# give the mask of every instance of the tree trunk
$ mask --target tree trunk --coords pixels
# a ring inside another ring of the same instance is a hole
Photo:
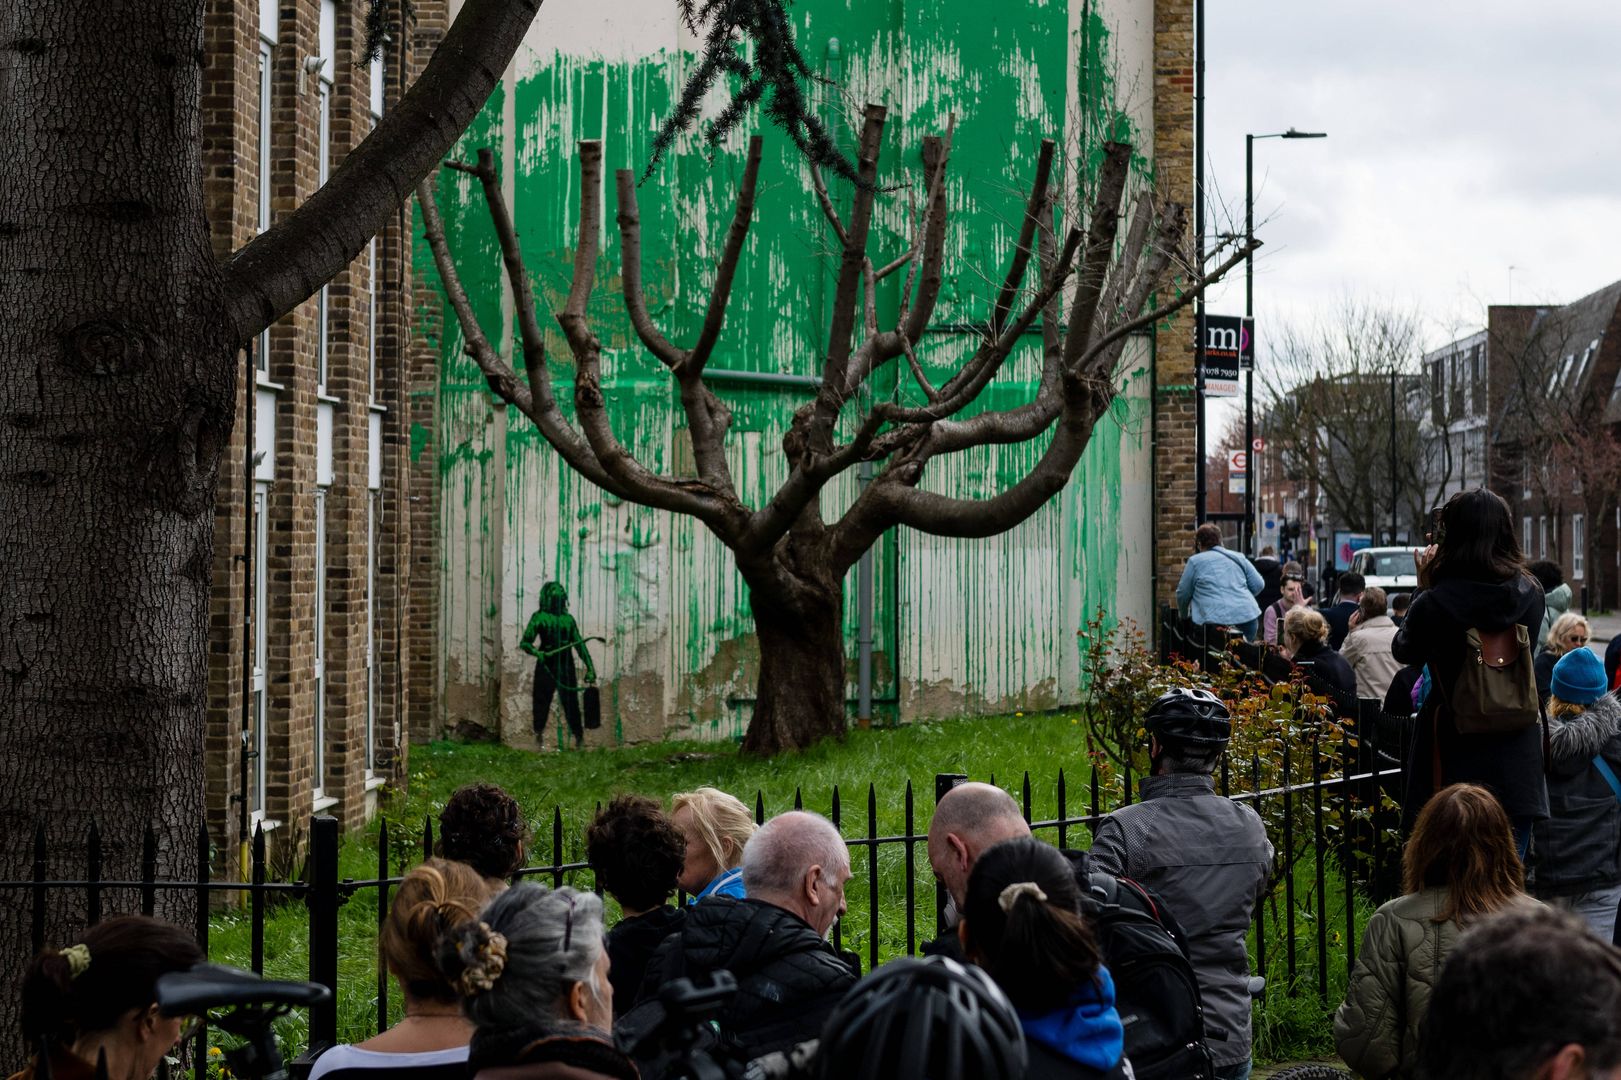
[[[200,166],[201,0],[154,4],[18,3],[0,5],[0,101],[8,102],[0,143],[0,389],[0,879],[29,878],[35,825],[44,826],[52,879],[83,876],[86,834],[93,823],[102,832],[104,878],[138,879],[144,829],[156,830],[159,879],[192,875],[203,808],[204,720],[215,466],[233,420],[233,346],[223,325],[223,284],[208,243]],[[14,979],[31,950],[30,904],[14,894],[0,903],[0,966]],[[53,946],[71,944],[85,919],[83,894],[66,890],[50,894],[44,940]],[[160,891],[160,912],[184,921],[193,902],[185,891]],[[2,993],[0,1025],[12,1039],[15,993]],[[105,911],[128,910],[128,898],[108,896]]]
[[[746,571],[761,660],[754,715],[742,745],[744,753],[767,755],[790,749],[802,749],[829,735],[842,735],[846,729],[845,666],[842,629],[843,603],[842,579],[819,573],[793,578],[786,586],[776,581],[760,582]]]

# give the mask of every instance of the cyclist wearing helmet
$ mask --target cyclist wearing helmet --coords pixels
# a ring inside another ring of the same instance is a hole
[[[1244,1080],[1250,1073],[1251,1008],[1245,934],[1272,867],[1273,848],[1255,811],[1215,794],[1212,774],[1230,737],[1230,715],[1221,700],[1206,690],[1178,688],[1159,697],[1143,718],[1149,737],[1151,774],[1141,782],[1141,801],[1111,813],[1100,823],[1090,852],[1095,868],[1139,882],[1165,901],[1184,933],[1191,963],[1199,982],[1211,1052],[1218,1080]]]
[[[918,959],[903,958],[890,962],[854,986],[828,1018],[816,1053],[817,1080],[938,1080],[969,1076],[981,1080],[1022,1080],[1026,1075],[1026,1043],[1018,1014],[987,973],[941,956]]]

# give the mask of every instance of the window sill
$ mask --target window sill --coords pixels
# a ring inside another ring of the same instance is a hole
[[[368,408],[370,412],[380,414],[386,414],[388,410],[387,406],[378,403],[374,401],[368,401]]]
[[[370,792],[382,787],[387,783],[387,778],[382,776],[373,775],[367,777],[364,783],[364,791]]]
[[[274,831],[283,824],[280,820],[266,818],[261,810],[250,815],[250,823],[255,829],[259,829],[267,833]]]
[[[313,805],[313,812],[318,814],[338,804],[340,801],[337,797],[321,795],[315,798]]]
[[[268,390],[275,392],[280,392],[285,390],[285,385],[273,381],[263,372],[256,372],[255,384],[257,388]]]
[[[337,405],[342,405],[341,399],[336,396],[329,393],[324,389],[317,389],[317,400],[322,403]]]

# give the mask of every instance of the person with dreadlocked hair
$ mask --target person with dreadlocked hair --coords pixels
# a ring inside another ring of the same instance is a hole
[[[88,929],[77,943],[59,949],[47,947],[32,959],[21,981],[21,1026],[25,1045],[37,1055],[10,1080],[32,1080],[39,1065],[37,1051],[45,1051],[53,1080],[95,1080],[101,1062],[109,1080],[146,1080],[187,1033],[187,1019],[160,1015],[156,1001],[156,983],[160,976],[189,969],[206,958],[191,934],[167,922],[144,916],[124,916],[106,920]]]
[[[402,1020],[364,1043],[335,1045],[316,1058],[308,1080],[359,1080],[384,1076],[408,1080],[461,1080],[467,1075],[468,1045],[474,1029],[461,1010],[461,992],[444,973],[437,958],[441,939],[466,923],[476,920],[490,893],[486,882],[471,866],[434,857],[415,868],[403,878],[379,935],[378,949],[390,973],[400,985],[404,1006]]]
[[[1124,1054],[1124,1026],[1115,1005],[1114,985],[1093,933],[1081,913],[1082,897],[1072,864],[1059,850],[1028,837],[996,843],[977,860],[968,881],[965,909],[957,930],[967,958],[988,973],[1016,1007],[1030,1056],[1025,1079],[1119,1080],[1132,1075]]]
[[[563,584],[552,580],[542,587],[537,611],[530,620],[520,640],[520,648],[536,658],[532,695],[533,709],[532,726],[538,741],[542,738],[554,695],[560,695],[565,719],[577,747],[583,743],[584,730],[580,708],[574,653],[578,654],[584,666],[586,683],[596,683],[596,672],[577,623],[568,611],[568,596]]]

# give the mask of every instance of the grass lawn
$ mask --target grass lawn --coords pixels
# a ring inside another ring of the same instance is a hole
[[[898,836],[906,832],[906,787],[913,788],[913,834],[927,832],[936,773],[958,772],[1005,786],[1018,799],[1028,769],[1034,819],[1056,818],[1058,771],[1066,773],[1068,815],[1083,813],[1091,770],[1076,719],[1068,714],[917,724],[890,730],[851,732],[847,739],[764,761],[740,757],[731,744],[673,743],[620,749],[538,754],[485,744],[436,743],[412,748],[410,790],[388,800],[382,815],[389,822],[394,874],[419,854],[421,826],[462,783],[495,781],[514,793],[533,823],[530,865],[551,865],[554,813],[561,812],[563,861],[583,861],[583,830],[598,804],[620,792],[636,792],[664,800],[673,792],[711,784],[751,802],[759,791],[767,816],[793,807],[797,789],[807,809],[829,814],[838,788],[841,831],[849,838],[867,836],[869,783],[875,803],[877,836]],[[907,954],[907,860],[904,844],[885,844],[871,863],[866,849],[854,849],[848,913],[840,929],[842,944],[867,960],[872,947],[870,883],[876,877],[878,902],[877,951],[880,961]],[[376,890],[363,887],[341,909],[339,1031],[344,1039],[360,1039],[377,1029]],[[1257,1019],[1258,1055],[1269,1060],[1328,1047],[1324,1012],[1313,989],[1294,1000],[1275,992]],[[307,924],[301,903],[270,911],[265,930],[265,969],[272,976],[299,978],[307,969]],[[245,913],[225,912],[213,919],[209,952],[219,961],[247,965],[251,925]],[[934,936],[934,888],[923,844],[918,841],[911,855],[911,883],[916,902],[915,942]],[[378,826],[346,838],[341,855],[343,876],[365,881],[378,875]],[[1315,987],[1315,925],[1298,927],[1302,987]],[[1330,923],[1343,927],[1343,892],[1333,871],[1327,889]],[[1297,910],[1306,905],[1312,875],[1309,862],[1297,868]],[[303,1045],[302,1019],[290,1019],[283,1033],[289,1045]],[[1068,845],[1083,848],[1091,838],[1084,826],[1069,829]],[[1341,959],[1331,981],[1331,1001],[1336,1001],[1345,981]],[[591,874],[583,871],[569,876],[576,887],[591,888]],[[398,990],[389,988],[389,1012],[399,1016]],[[1282,957],[1282,940],[1268,934],[1272,956]],[[1273,964],[1273,985],[1282,989],[1281,964]]]

